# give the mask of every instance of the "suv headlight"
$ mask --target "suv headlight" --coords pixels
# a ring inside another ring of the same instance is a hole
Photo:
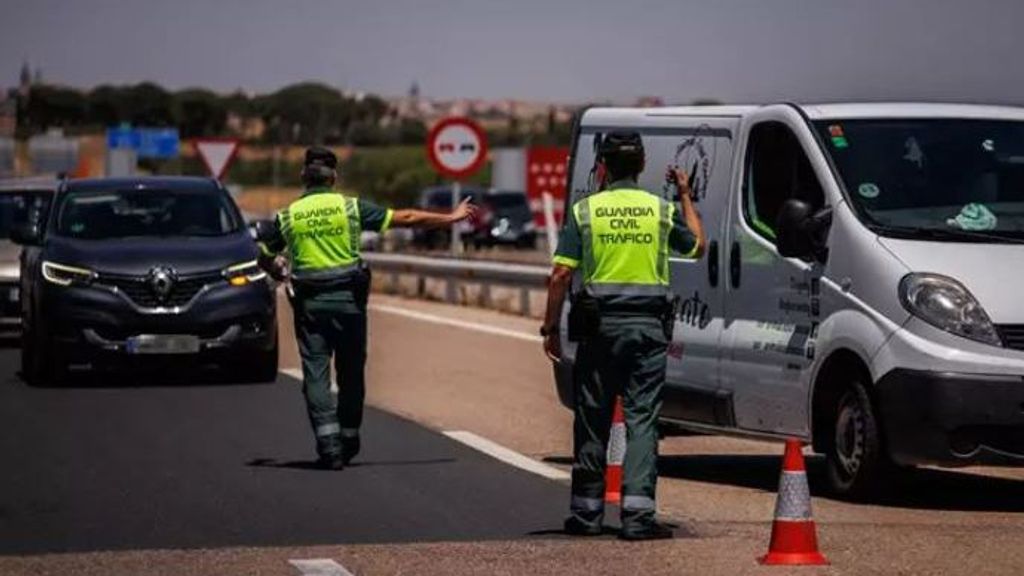
[[[970,292],[956,280],[941,275],[912,273],[904,277],[900,283],[899,292],[901,303],[911,314],[940,329],[973,340],[997,346],[1002,346],[1002,342],[988,315]]]
[[[260,268],[256,260],[252,260],[231,266],[224,270],[223,274],[231,286],[244,286],[250,283],[264,279],[267,275],[265,271]]]
[[[96,275],[94,271],[82,268],[64,265],[49,261],[43,261],[42,266],[42,275],[46,281],[62,286],[68,286],[73,284],[86,285],[90,283],[95,279]]]

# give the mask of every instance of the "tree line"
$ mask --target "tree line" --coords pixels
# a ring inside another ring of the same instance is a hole
[[[38,84],[32,86],[28,97],[20,100],[18,109],[18,137],[25,138],[57,127],[69,134],[95,132],[123,124],[152,127],[177,127],[182,138],[219,136],[235,132],[244,137],[248,135],[238,126],[229,126],[230,117],[243,124],[248,120],[261,119],[264,128],[254,144],[306,145],[315,144],[365,146],[413,145],[424,144],[428,128],[419,120],[397,117],[387,102],[376,95],[353,97],[322,83],[308,82],[288,86],[269,94],[251,96],[239,91],[224,96],[202,87],[171,91],[151,82],[125,86],[102,85],[87,91],[58,85]],[[490,133],[492,145],[517,145],[525,143],[555,144],[568,143],[569,128],[568,124],[551,124],[546,134],[525,134],[513,117],[507,128]]]
[[[225,96],[200,87],[171,92],[154,83],[146,82],[127,86],[101,85],[87,92],[69,87],[41,84],[32,86],[29,96],[19,106],[18,131],[22,138],[54,128],[60,128],[71,134],[92,132],[123,124],[152,127],[177,127],[184,138],[224,135],[232,131],[228,125],[230,116],[242,120],[261,119],[265,127],[258,141],[270,144],[331,144],[374,145],[419,143],[425,138],[426,128],[421,122],[395,119],[392,123],[382,122],[390,112],[388,104],[378,96],[350,97],[331,87],[317,83],[296,84],[266,95],[250,96],[240,91]]]

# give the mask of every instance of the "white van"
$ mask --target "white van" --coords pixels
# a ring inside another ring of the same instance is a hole
[[[1024,109],[968,105],[918,104],[837,104],[806,106],[781,104],[755,107],[589,108],[577,120],[571,160],[570,203],[596,190],[595,148],[601,137],[613,130],[636,130],[642,135],[648,157],[640,186],[674,201],[674,189],[664,185],[666,166],[677,165],[692,174],[694,195],[709,240],[707,255],[701,260],[672,259],[671,284],[679,305],[668,360],[662,421],[691,431],[773,438],[799,437],[827,456],[829,481],[834,492],[855,496],[879,489],[894,466],[1016,462],[1024,452]],[[563,340],[564,358],[555,368],[561,403],[571,407],[574,346]]]

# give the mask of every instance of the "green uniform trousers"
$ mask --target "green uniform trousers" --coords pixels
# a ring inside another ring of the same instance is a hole
[[[661,395],[665,379],[667,341],[660,318],[624,316],[602,316],[600,332],[579,344],[574,370],[574,463],[572,473],[571,514],[587,525],[598,526],[603,522],[606,457],[615,397],[622,394],[627,435],[623,474],[621,517],[623,528],[638,529],[654,522],[657,473],[657,418],[661,408]]]
[[[366,360],[367,322],[365,302],[359,302],[349,290],[333,290],[306,296],[297,296],[293,302],[295,328],[302,362],[303,388],[309,417],[316,439],[317,452],[321,456],[333,457],[341,453],[342,438],[358,438],[363,416],[365,389],[364,369]],[[335,361],[339,391],[336,402],[331,393],[330,371],[332,355]]]

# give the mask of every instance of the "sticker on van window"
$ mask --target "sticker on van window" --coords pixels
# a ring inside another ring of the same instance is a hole
[[[859,185],[858,190],[858,194],[862,197],[867,199],[871,199],[876,198],[880,195],[880,188],[875,184],[870,182],[866,182]]]
[[[828,128],[832,143],[835,148],[840,149],[847,148],[849,144],[841,125],[830,125]]]

